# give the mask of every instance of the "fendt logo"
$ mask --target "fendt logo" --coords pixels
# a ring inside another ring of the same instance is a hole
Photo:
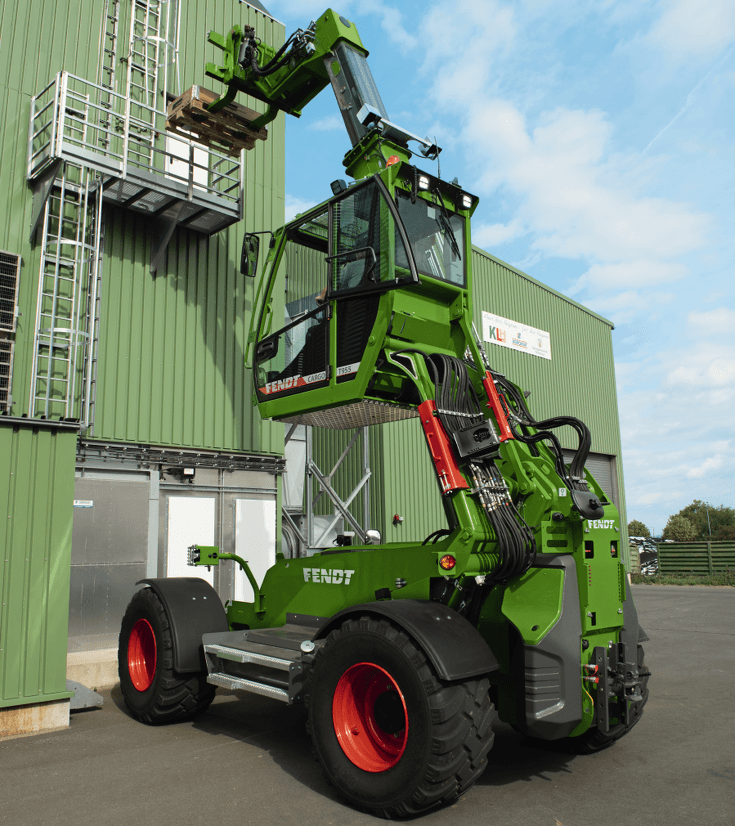
[[[304,578],[306,582],[335,584],[342,584],[349,585],[352,576],[356,570],[325,569],[313,568],[303,568]]]

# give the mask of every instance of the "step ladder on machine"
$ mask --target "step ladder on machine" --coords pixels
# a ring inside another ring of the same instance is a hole
[[[279,700],[288,704],[302,701],[306,675],[323,640],[311,640],[318,629],[293,623],[288,623],[282,627],[254,630],[220,632],[203,635],[203,646],[209,674],[207,682],[233,690],[242,690]]]

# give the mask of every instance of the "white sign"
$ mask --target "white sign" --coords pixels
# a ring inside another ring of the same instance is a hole
[[[549,333],[530,326],[483,311],[482,315],[483,337],[484,341],[507,348],[532,354],[551,361],[550,335]]]

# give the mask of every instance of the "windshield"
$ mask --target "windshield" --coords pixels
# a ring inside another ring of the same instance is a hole
[[[465,286],[464,217],[448,212],[439,204],[434,204],[418,197],[413,204],[409,194],[397,189],[396,198],[399,213],[409,238],[418,271],[424,275],[444,280],[459,286]],[[408,263],[403,245],[398,243],[398,233],[396,230],[396,266],[408,269]]]

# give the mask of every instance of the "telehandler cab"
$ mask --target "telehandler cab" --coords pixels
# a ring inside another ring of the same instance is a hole
[[[354,24],[329,9],[305,31],[298,30],[276,53],[237,25],[226,38],[210,33],[209,40],[224,50],[224,65],[207,67],[229,90],[211,109],[223,108],[240,90],[267,103],[270,109],[252,126],[260,128],[282,110],[295,115],[326,85],[332,85],[353,146],[343,162],[354,183],[334,182],[333,197],[272,234],[251,320],[252,376],[261,417],[340,430],[416,417],[427,439],[447,524],[419,543],[359,544],[326,549],[307,558],[278,559],[259,586],[245,561],[216,547],[192,546],[190,564],[212,566],[231,559],[243,568],[254,590],[254,602],[229,602],[225,609],[210,584],[196,577],[143,579],[123,618],[119,650],[122,693],[132,714],[149,724],[181,720],[206,710],[218,685],[306,706],[314,750],[330,782],[356,807],[384,817],[410,816],[459,797],[485,770],[494,705],[500,718],[529,737],[567,741],[587,753],[607,747],[637,724],[648,696],[640,627],[623,565],[619,513],[584,467],[591,445],[589,428],[571,415],[536,421],[521,388],[493,369],[472,324],[471,217],[478,203],[475,195],[414,165],[411,145],[430,160],[441,150],[390,122],[366,62],[367,55]],[[569,425],[578,433],[578,450],[568,467],[554,429]],[[255,276],[259,236],[249,235],[243,246],[242,271]]]

